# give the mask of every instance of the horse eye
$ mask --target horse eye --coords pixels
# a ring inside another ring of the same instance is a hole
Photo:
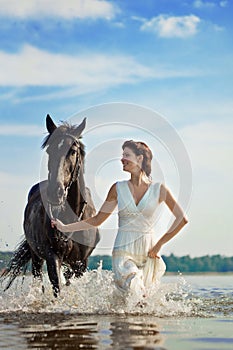
[[[77,152],[76,150],[71,150],[70,153],[73,157]]]

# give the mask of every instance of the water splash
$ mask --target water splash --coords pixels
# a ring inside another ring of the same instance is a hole
[[[208,315],[209,317],[210,304],[214,310],[214,302],[216,312],[222,305],[223,299],[217,307],[216,299],[203,298],[193,292],[190,286],[182,275],[177,276],[174,282],[165,283],[166,278],[163,278],[160,284],[148,290],[146,297],[142,298],[136,293],[125,295],[116,288],[113,279],[113,275],[111,271],[103,270],[101,263],[98,269],[88,271],[80,278],[71,280],[72,284],[68,287],[64,284],[59,298],[55,299],[53,295],[51,286],[46,274],[44,278],[45,293],[42,292],[41,283],[32,283],[32,277],[27,276],[22,285],[20,277],[10,289],[5,292],[1,291],[0,296],[0,311],[5,313],[18,311],[43,313],[47,312],[52,313],[60,313],[71,314],[75,313],[82,314],[99,314],[103,315],[112,314],[141,315],[149,314],[159,317],[187,317],[192,316],[205,317],[208,309]]]

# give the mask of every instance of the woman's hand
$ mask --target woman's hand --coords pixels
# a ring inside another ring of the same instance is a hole
[[[56,227],[59,231],[64,232],[65,232],[65,229],[66,225],[65,225],[58,219],[52,218],[51,221],[51,226],[52,228]]]
[[[158,254],[161,248],[161,246],[157,243],[156,245],[149,250],[148,255],[149,257],[154,259],[157,258],[159,259],[160,257],[159,258]]]

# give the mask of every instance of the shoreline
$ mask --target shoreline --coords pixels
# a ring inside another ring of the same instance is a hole
[[[196,276],[199,275],[216,276],[233,275],[233,271],[225,272],[171,272],[167,271],[169,272],[165,272],[164,276],[175,276],[192,275]]]

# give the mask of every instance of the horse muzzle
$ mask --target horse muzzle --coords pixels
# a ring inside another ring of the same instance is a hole
[[[58,184],[54,186],[55,185],[51,186],[50,185],[49,183],[47,190],[47,192],[48,202],[55,206],[58,206],[63,204],[66,199],[67,195],[67,192],[62,184]]]

